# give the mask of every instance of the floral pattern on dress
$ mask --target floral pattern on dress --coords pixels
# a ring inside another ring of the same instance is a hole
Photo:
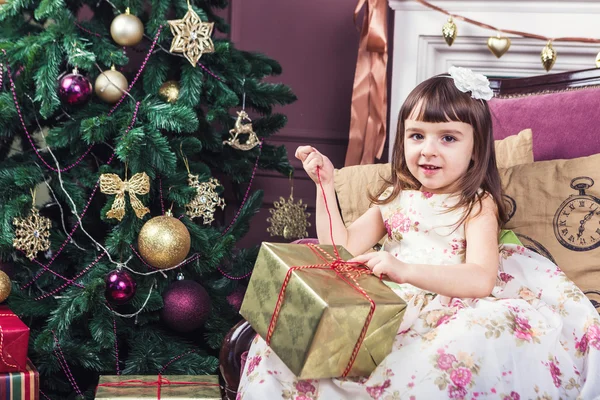
[[[409,217],[401,212],[396,212],[388,219],[384,221],[385,226],[388,234],[388,238],[393,239],[391,240],[399,241],[403,239],[403,235],[411,230],[418,231],[419,221],[411,221],[410,217]]]
[[[298,380],[259,336],[252,344],[239,387],[238,400],[270,399],[301,400],[423,400],[443,398],[459,399],[544,400],[575,398],[582,399],[600,398],[600,378],[593,366],[600,365],[600,319],[594,307],[575,284],[552,262],[522,246],[506,244],[500,246],[497,281],[491,296],[480,299],[450,298],[429,293],[407,284],[390,286],[407,304],[404,316],[390,352],[369,376],[312,380]],[[464,226],[452,226],[462,217],[461,210],[447,210],[455,204],[449,195],[404,191],[390,203],[379,206],[389,235],[383,248],[406,263],[449,265],[465,262],[466,245]]]

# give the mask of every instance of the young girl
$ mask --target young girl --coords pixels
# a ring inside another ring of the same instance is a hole
[[[434,77],[416,86],[400,110],[398,132],[393,154],[391,179],[373,198],[374,205],[348,228],[344,226],[339,212],[330,206],[334,241],[357,256],[353,261],[363,262],[377,276],[384,275],[408,305],[391,353],[367,378],[298,380],[258,335],[250,349],[239,389],[238,399],[353,399],[565,399],[600,399],[600,323],[598,314],[586,297],[552,262],[521,246],[509,244],[498,245],[499,229],[507,218],[501,198],[501,184],[496,164],[490,112],[486,102],[492,95],[487,78],[462,68],[451,68],[450,75]],[[334,205],[333,164],[313,147],[303,145],[296,153],[310,177],[317,183],[317,232],[320,243],[332,243],[324,196]],[[367,253],[384,236],[388,236],[381,251]]]

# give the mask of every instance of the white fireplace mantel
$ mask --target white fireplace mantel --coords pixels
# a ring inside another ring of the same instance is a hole
[[[509,51],[499,59],[492,55],[486,44],[489,37],[498,33],[456,20],[458,35],[452,47],[447,45],[441,35],[441,30],[448,17],[413,0],[388,0],[394,16],[392,75],[390,102],[390,158],[396,133],[398,112],[403,101],[416,84],[434,75],[446,72],[451,65],[468,67],[476,71],[490,76],[515,77],[538,75],[545,73],[540,60],[540,53],[546,43],[540,40],[504,35],[511,38],[512,43]],[[430,0],[431,3],[452,13],[464,16],[499,28],[519,31],[551,37],[585,37],[600,38],[598,19],[600,15],[600,0],[568,1],[521,1],[517,0],[509,1],[483,0],[473,1]],[[552,44],[557,53],[557,60],[551,72],[554,73],[595,67],[596,54],[600,51],[600,45],[568,42],[556,42]]]

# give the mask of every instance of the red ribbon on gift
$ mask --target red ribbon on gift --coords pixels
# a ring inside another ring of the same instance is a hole
[[[375,303],[364,289],[358,283],[356,279],[363,275],[373,274],[371,270],[361,263],[344,261],[340,256],[334,241],[331,219],[326,197],[320,179],[320,170],[318,166],[317,173],[320,187],[323,192],[324,200],[329,220],[330,232],[330,236],[334,251],[335,258],[316,245],[312,244],[307,244],[311,249],[325,263],[302,266],[294,266],[289,268],[284,279],[270,323],[267,333],[266,340],[267,345],[270,345],[271,339],[282,307],[286,289],[289,282],[294,271],[306,269],[330,269],[334,271],[336,275],[367,299],[370,304],[370,309],[364,326],[355,345],[349,361],[344,371],[342,376],[346,377],[350,371],[354,363],[367,332],[376,308]]]
[[[104,383],[97,385],[104,387],[142,387],[157,386],[157,399],[160,400],[161,396],[161,390],[162,386],[167,385],[180,385],[199,386],[220,387],[220,385],[216,383],[208,382],[197,382],[175,381],[171,381],[164,377],[158,373],[157,380],[153,381],[145,381],[137,379],[123,380],[125,381],[110,383]]]
[[[12,364],[5,360],[4,355],[4,351],[3,347],[4,341],[4,333],[2,329],[2,326],[0,324],[0,361],[5,365],[12,368],[18,368],[17,364]],[[0,317],[15,317],[17,316],[13,313],[9,314],[0,314]]]

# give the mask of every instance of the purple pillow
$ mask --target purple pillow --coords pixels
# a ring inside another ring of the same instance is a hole
[[[587,88],[554,93],[530,95],[513,98],[494,98],[489,103],[492,114],[494,137],[500,139],[516,134],[526,128],[531,128],[533,132],[533,149],[535,161],[557,159],[572,159],[600,153],[600,88]]]

